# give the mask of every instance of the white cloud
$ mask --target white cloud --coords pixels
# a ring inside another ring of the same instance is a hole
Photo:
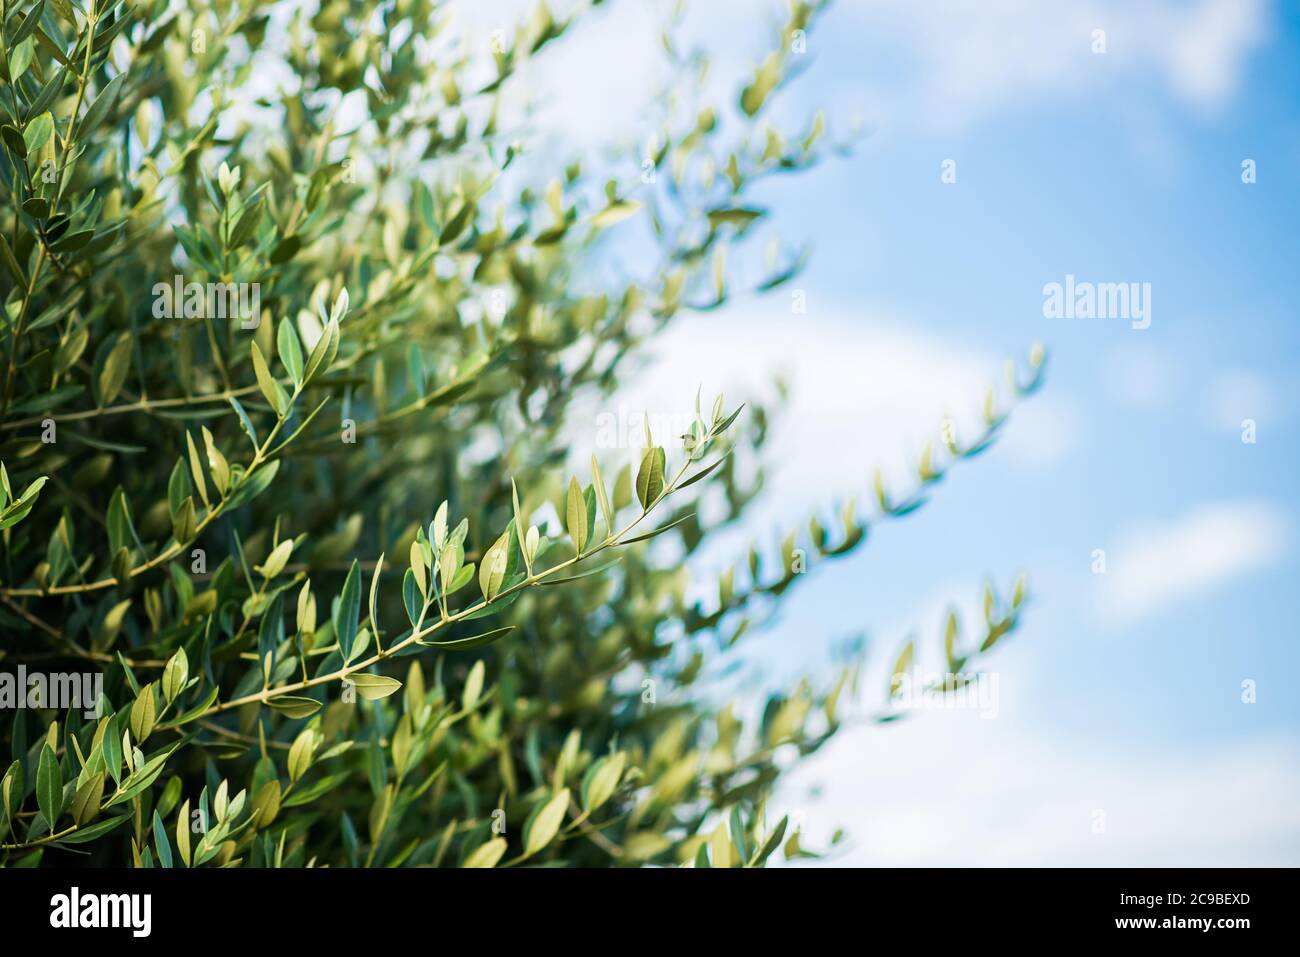
[[[1285,553],[1289,538],[1287,517],[1278,507],[1265,502],[1207,503],[1192,509],[1171,524],[1135,528],[1107,550],[1107,573],[1097,576],[1100,614],[1112,622],[1133,620],[1181,600],[1195,598],[1246,573],[1270,567]]]
[[[605,148],[640,136],[645,131],[645,112],[657,90],[667,78],[667,64],[659,40],[665,21],[662,7],[655,3],[615,3],[599,9],[582,11],[568,32],[535,57],[524,61],[510,81],[503,126],[509,128],[521,118],[524,107],[533,109],[531,122],[540,132],[560,138],[566,148]],[[536,5],[535,0],[472,0],[456,4],[455,29],[474,50],[486,50],[493,31],[500,30],[509,38],[516,23],[526,22]],[[555,4],[557,18],[570,13],[581,4]]]
[[[1235,0],[1207,0],[1187,13],[1181,9],[1177,12],[1178,28],[1161,40],[1154,38],[1156,48],[1164,53],[1165,67],[1176,90],[1191,101],[1210,106],[1221,106],[1240,86],[1243,56],[1263,38],[1265,11],[1263,2]]]
[[[951,0],[941,4],[899,0],[878,0],[872,3],[834,5],[822,29],[836,34],[812,33],[810,51],[833,71],[808,81],[816,98],[834,92],[834,109],[859,108],[870,127],[957,130],[1010,108],[1101,90],[1122,94],[1121,104],[1130,102],[1133,92],[1162,86],[1182,101],[1201,109],[1221,109],[1240,87],[1248,55],[1269,37],[1268,0],[1154,0],[1140,5],[1118,0],[1077,0],[1066,5],[1027,0]],[[660,40],[668,5],[650,2],[612,3],[578,20],[572,31],[512,79],[511,91],[535,105],[537,126],[570,146],[593,148],[644,137],[646,111],[668,75]],[[783,5],[750,0],[711,0],[691,6],[686,38],[705,47],[715,59],[709,92],[729,100],[769,37]],[[531,11],[532,0],[477,0],[457,4],[456,30],[482,49],[493,29],[508,29]],[[1107,53],[1092,53],[1093,29],[1106,31]],[[833,75],[833,88],[815,89]]]
[[[1137,5],[1117,0],[1086,0],[1063,5],[1024,0],[956,0],[944,4],[916,3],[911,0],[885,0],[853,7],[855,35],[888,54],[880,60],[902,68],[885,78],[867,72],[865,93],[886,124],[958,129],[1005,108],[1102,87],[1129,89],[1161,79],[1177,97],[1199,108],[1220,108],[1239,87],[1247,55],[1265,39],[1267,10],[1264,0],[1164,0]],[[1093,53],[1093,30],[1105,30],[1106,53]]]
[[[1113,737],[1083,742],[1044,736],[1011,717],[984,720],[974,712],[925,713],[886,727],[861,727],[846,732],[791,775],[774,807],[795,813],[804,823],[804,846],[824,848],[833,829],[843,826],[849,839],[832,864],[865,866],[1295,866],[1300,863],[1300,742],[1292,738],[1256,738],[1175,752],[1148,752]],[[821,797],[806,796],[816,786]]]
[[[764,501],[747,526],[761,529],[768,520],[802,518],[809,508],[828,505],[836,496],[867,496],[873,471],[879,465],[902,490],[926,441],[937,440],[944,414],[952,414],[961,436],[974,433],[983,392],[999,379],[998,357],[871,314],[828,311],[799,316],[776,314],[768,303],[758,313],[739,307],[718,314],[685,317],[651,343],[654,361],[610,402],[575,418],[574,455],[584,463],[596,438],[600,413],[638,415],[643,409],[666,419],[690,413],[697,388],[703,385],[705,413],[717,392],[725,391],[729,408],[749,397],[771,398],[773,376],[781,374],[790,386],[787,401],[775,403],[772,442],[765,460],[773,467]],[[1044,435],[1040,445],[1059,441]]]

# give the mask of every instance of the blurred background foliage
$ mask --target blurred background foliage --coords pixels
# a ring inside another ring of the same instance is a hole
[[[788,282],[803,262],[799,250],[766,249],[759,277],[741,285],[730,265],[766,212],[746,198],[755,181],[804,169],[837,149],[820,114],[789,130],[769,120],[769,104],[796,72],[791,56],[823,4],[792,1],[765,57],[737,81],[731,102],[698,103],[706,54],[676,47],[670,11],[662,43],[675,71],[645,153],[591,174],[580,156],[560,164],[530,154],[527,130],[501,128],[510,76],[587,12],[548,8],[468,43],[450,38],[446,5],[419,0],[295,3],[3,2],[0,294],[4,304],[0,450],[4,463],[0,619],[4,668],[103,674],[102,715],[87,719],[80,708],[16,707],[0,713],[2,863],[172,866],[753,864],[814,854],[768,803],[781,770],[826,742],[858,695],[856,656],[825,686],[810,680],[757,703],[719,689],[738,646],[804,572],[865,542],[869,525],[850,501],[778,542],[757,542],[703,599],[688,596],[688,559],[739,518],[760,487],[769,409],[696,398],[696,424],[629,450],[572,448],[574,403],[608,400],[647,340],[679,316]],[[1006,415],[990,391],[983,434],[964,442],[947,427],[918,463],[916,488],[892,494],[877,476],[870,505],[882,519],[916,509],[951,463],[987,448]],[[988,589],[981,634],[942,636],[948,664],[957,672],[1016,627],[1026,595],[1023,580],[1002,595]],[[610,244],[636,219],[649,226],[654,253],[615,275]],[[232,292],[226,312],[171,301],[175,277]],[[1044,358],[1007,373],[1012,398],[1038,387]],[[893,672],[911,667],[910,641]]]

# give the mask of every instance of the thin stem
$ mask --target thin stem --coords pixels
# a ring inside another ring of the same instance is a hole
[[[78,830],[78,826],[74,825],[64,830],[56,833],[52,833],[42,838],[29,842],[10,844],[0,844],[0,850],[15,850],[39,846],[54,841],[59,840]]]
[[[541,582],[557,573],[620,543],[620,539],[635,529],[674,489],[692,463],[689,457],[659,496],[644,509],[640,515],[616,535],[609,536],[596,547],[545,570],[528,576],[514,585],[501,591],[491,599],[484,599],[454,614],[450,614],[422,629],[413,630],[411,634],[388,649],[352,665],[347,665],[333,672],[273,689],[267,689],[214,705],[202,713],[201,717],[223,712],[257,702],[265,703],[274,698],[345,678],[392,656],[430,634],[480,611],[493,603]]]
[[[167,399],[141,399],[137,401],[105,407],[58,414],[57,419],[63,423],[133,412],[224,402],[233,397],[238,397],[258,391],[258,386],[253,385],[235,389],[231,389],[205,395]],[[16,429],[41,423],[47,416],[34,416],[0,424],[0,431]]]
[[[7,412],[12,397],[16,374],[18,357],[32,299],[46,260],[46,249],[43,242],[37,253],[37,258],[19,317],[15,325],[2,399],[0,399],[0,418]],[[69,153],[69,147],[74,135],[79,111],[90,75],[90,65],[97,18],[93,2],[87,14],[87,30],[86,51],[83,69],[79,77],[78,93],[62,145],[65,164]],[[57,208],[61,200],[67,179],[60,177],[60,182],[52,208]]]
[[[85,648],[19,604],[8,597],[0,596],[0,603],[9,608],[31,624],[47,634],[66,644],[71,652],[20,656],[25,660],[35,660],[47,658],[74,657],[107,663],[117,662],[117,657],[106,653],[92,651]],[[163,667],[167,662],[160,660],[123,658],[130,667]]]
[[[131,579],[172,559],[193,541],[223,513],[225,507],[233,496],[234,488],[231,492],[210,508],[203,520],[197,523],[194,535],[185,542],[176,542],[153,558],[129,570],[126,578]],[[34,588],[0,588],[0,596],[38,596],[78,594],[106,589],[118,585],[119,581],[115,576],[83,584],[60,586],[46,589]],[[277,421],[262,444],[257,449],[241,481],[247,483],[257,468],[269,461],[268,452],[287,419],[287,416],[277,416]],[[290,405],[298,398],[302,387],[298,385],[291,396]]]

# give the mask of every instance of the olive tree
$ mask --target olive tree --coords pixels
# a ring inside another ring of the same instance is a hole
[[[988,447],[1014,401],[1039,385],[1041,350],[986,399],[983,433],[963,438],[948,424],[919,461],[914,488],[889,490],[878,474],[866,508],[849,501],[778,542],[760,540],[701,597],[685,573],[697,551],[742,518],[762,484],[762,449],[774,408],[701,394],[679,434],[646,433],[626,450],[574,446],[574,402],[609,399],[649,340],[680,317],[787,283],[803,263],[798,251],[777,247],[757,281],[738,287],[727,253],[743,254],[767,213],[750,199],[755,182],[804,170],[838,148],[820,114],[786,130],[769,117],[822,3],[794,0],[767,54],[724,102],[698,103],[707,57],[664,26],[673,79],[645,155],[555,161],[502,119],[513,76],[589,11],[536,12],[487,38],[455,34],[433,0],[323,0],[315,7],[258,0],[3,0],[0,69],[0,458],[0,645],[10,696],[0,683],[0,862],[155,866],[760,864],[813,853],[768,805],[782,767],[825,744],[858,698],[859,661],[755,703],[713,692],[715,680],[807,569],[861,547],[871,524],[916,509],[951,465]],[[951,671],[960,672],[1017,626],[1026,597],[1022,579],[1001,594],[989,588],[978,633],[962,636],[953,617],[941,642]],[[611,279],[609,249],[633,229],[650,251],[641,274]],[[909,642],[891,674],[911,667]]]

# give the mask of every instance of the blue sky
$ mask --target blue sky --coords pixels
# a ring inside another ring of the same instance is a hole
[[[1001,701],[996,720],[961,712],[923,713],[888,728],[855,728],[799,773],[785,796],[812,836],[842,824],[851,840],[840,861],[867,864],[1300,864],[1300,645],[1296,495],[1300,274],[1295,223],[1300,222],[1300,16],[1263,0],[1042,3],[841,2],[809,38],[810,67],[780,106],[792,116],[820,107],[840,130],[856,115],[872,130],[850,157],[763,189],[784,238],[813,243],[812,264],[795,285],[807,294],[808,314],[792,316],[788,291],[680,323],[660,345],[661,363],[628,389],[631,408],[688,405],[695,388],[763,391],[772,371],[788,374],[794,390],[775,440],[782,468],[745,534],[768,539],[840,495],[865,496],[876,464],[899,477],[947,412],[969,421],[1004,358],[1042,340],[1052,354],[1047,387],[1017,411],[997,449],[955,469],[923,511],[875,531],[872,544],[851,559],[815,572],[751,651],[775,679],[818,667],[834,641],[862,631],[886,659],[912,631],[933,651],[950,602],[972,615],[986,577],[1004,586],[1026,569],[1035,595],[1022,632],[987,664],[998,675]],[[654,4],[618,3],[553,51],[543,115],[572,143],[639,134],[630,104],[647,95],[655,69]],[[1082,281],[1151,283],[1151,325],[1043,317],[1043,287],[1070,274]],[[708,3],[688,22],[727,79],[739,76],[767,35],[756,4]],[[1092,573],[1093,549],[1106,550],[1107,573]],[[1241,703],[1244,679],[1257,682],[1257,703]],[[1241,420],[1254,419],[1258,441],[1243,444]],[[945,159],[956,160],[957,183],[940,182]],[[1257,183],[1241,182],[1244,159],[1256,161]],[[1093,29],[1106,30],[1106,53],[1093,53]]]

